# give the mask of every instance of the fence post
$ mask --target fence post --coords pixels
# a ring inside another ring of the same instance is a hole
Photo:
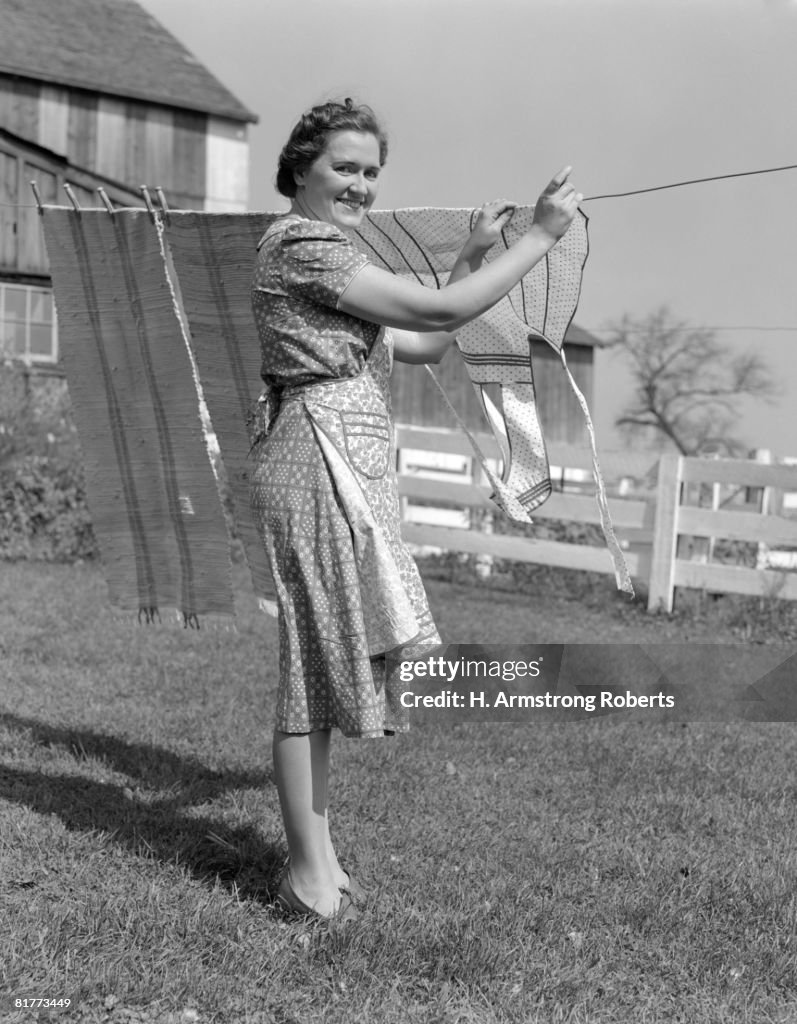
[[[757,495],[759,510],[762,515],[767,515],[771,513],[771,506],[773,502],[773,488],[765,486],[761,488]],[[757,543],[756,569],[763,570],[768,569],[768,560],[769,548],[767,544],[761,542]],[[773,464],[772,450],[767,449],[755,449],[753,457],[756,462],[767,464]],[[746,489],[748,500],[750,495],[750,489]]]
[[[668,613],[673,611],[674,587],[673,583],[678,531],[678,511],[680,499],[683,458],[678,454],[666,454],[659,460],[657,491],[649,588],[648,612],[662,610]]]
[[[494,534],[494,513],[488,509],[479,509],[471,510],[469,518],[469,529],[476,529],[485,534]],[[492,573],[495,559],[493,555],[485,553],[475,555],[474,571],[480,579],[487,579]],[[471,459],[471,480],[473,484],[478,485],[489,484],[489,480],[479,459],[474,456]]]

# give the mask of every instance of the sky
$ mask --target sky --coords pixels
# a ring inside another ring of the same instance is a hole
[[[376,206],[384,208],[415,206],[474,207],[501,196],[530,205],[560,166],[573,165],[572,180],[587,198],[705,177],[797,164],[797,70],[797,0],[310,0],[139,0],[256,115],[260,123],[251,127],[250,208],[285,209],[273,186],[278,154],[299,114],[321,100],[350,96],[372,105],[388,127],[390,152]],[[797,171],[783,171],[582,204],[589,218],[590,249],[575,323],[601,337],[625,315],[640,320],[664,305],[690,326],[714,328],[731,353],[751,350],[761,355],[780,388],[774,404],[741,402],[737,435],[751,447],[772,449],[776,456],[797,455]],[[598,352],[593,410],[600,449],[622,444],[612,424],[630,393],[630,379],[618,354]]]

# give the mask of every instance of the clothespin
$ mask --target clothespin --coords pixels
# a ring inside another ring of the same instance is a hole
[[[30,183],[36,202],[39,214],[42,215],[43,213],[43,206],[40,193],[37,182],[34,180],[30,182]]]
[[[63,187],[75,211],[79,214],[81,213],[81,208],[73,191],[69,183],[64,183]]]
[[[145,204],[153,222],[156,220],[156,212],[147,186],[143,184],[140,188]]]
[[[114,218],[115,210],[105,189],[101,186],[97,188],[99,196],[110,216]]]
[[[163,191],[162,187],[158,186],[156,188],[156,192],[161,209],[164,215],[168,215],[170,211]]]

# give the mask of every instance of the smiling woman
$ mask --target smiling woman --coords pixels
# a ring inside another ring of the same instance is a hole
[[[324,153],[306,170],[295,172],[298,191],[296,205],[320,220],[327,220],[343,229],[358,226],[376,198],[376,185],[381,167],[379,160],[379,144],[374,136],[352,131],[339,131],[332,136]]]
[[[364,215],[372,206],[377,194],[377,182],[381,168],[378,140],[373,135],[352,131],[339,131],[330,138],[327,148],[309,168],[295,173],[297,188],[296,204],[300,209],[318,220],[325,220],[345,230],[359,226]]]
[[[280,677],[273,750],[275,773],[291,860],[278,890],[285,908],[322,917],[354,918],[358,885],[340,864],[330,838],[327,809],[330,732],[334,726],[350,737],[379,737],[407,730],[409,713],[401,701],[401,684],[386,669],[386,652],[440,643],[418,570],[401,537],[389,384],[393,358],[415,363],[437,361],[455,338],[450,332],[498,302],[570,227],[580,196],[568,181],[569,167],[554,178],[536,204],[533,224],[515,245],[482,269],[482,260],[513,215],[514,204],[502,200],[483,207],[443,289],[408,282],[370,264],[350,239],[375,201],[388,142],[371,109],[348,101],[317,106],[300,118],[280,156],[276,187],[293,202],[289,214],[274,221],[260,242],[252,289],[252,304],[260,338],[268,424],[254,451],[252,503],[274,578],[279,617]]]
[[[340,207],[345,206],[360,214],[357,220],[346,219],[340,227],[356,227],[376,197],[378,176],[387,158],[387,137],[371,109],[366,106],[355,107],[350,98],[344,104],[328,103],[313,108],[300,119],[280,155],[276,183],[278,191],[284,196],[294,200],[294,205],[307,217],[336,223],[335,216],[343,213]]]

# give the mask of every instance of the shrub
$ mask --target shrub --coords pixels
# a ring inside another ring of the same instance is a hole
[[[8,559],[34,558],[57,561],[91,557],[96,554],[96,545],[86,504],[82,459],[65,380],[33,376],[22,364],[6,360],[0,367],[0,557]]]
[[[82,472],[78,467],[61,465],[45,456],[30,455],[15,463],[13,467],[0,469],[0,556],[9,559],[31,558],[52,561],[66,561],[76,558],[88,558],[96,555],[96,545],[83,489]]]

